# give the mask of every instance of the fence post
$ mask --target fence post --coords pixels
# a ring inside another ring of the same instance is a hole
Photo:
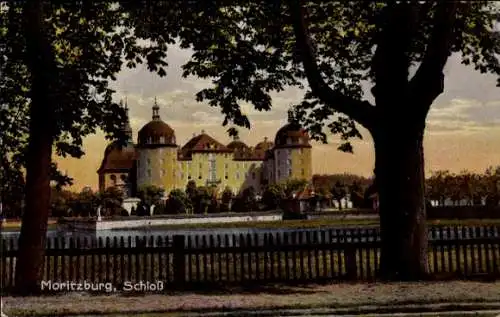
[[[178,285],[178,286],[182,285],[185,281],[186,264],[185,257],[185,235],[173,235],[173,272],[174,284]]]
[[[356,247],[348,245],[347,245],[344,252],[345,252],[346,269],[346,273],[348,280],[356,280],[357,278],[357,270],[356,251]]]

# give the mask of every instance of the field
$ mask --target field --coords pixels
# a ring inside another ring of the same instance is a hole
[[[269,229],[278,229],[282,228],[291,229],[326,228],[348,226],[378,226],[379,222],[378,219],[335,219],[321,218],[310,220],[290,220],[263,222],[245,222],[223,223],[190,224],[157,226],[150,228],[155,230],[174,229],[206,229],[229,228],[246,228]],[[429,220],[428,225],[458,226],[469,225],[468,226],[494,224],[500,224],[500,219],[444,219],[440,220]],[[2,226],[2,231],[19,231],[21,224],[18,220],[15,222],[8,222]],[[48,224],[49,229],[56,229],[57,225],[57,220],[50,220]]]

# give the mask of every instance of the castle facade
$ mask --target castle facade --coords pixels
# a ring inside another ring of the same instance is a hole
[[[266,185],[293,179],[304,179],[310,181],[312,177],[312,148],[307,132],[296,124],[290,122],[277,131],[273,143],[266,138],[254,146],[249,146],[236,137],[228,144],[224,145],[202,130],[200,134],[195,135],[183,146],[178,145],[174,130],[160,118],[159,107],[155,99],[152,119],[139,130],[136,145],[132,140],[132,131],[128,118],[123,127],[128,137],[127,145],[121,148],[115,141],[107,146],[98,172],[100,192],[109,187],[121,187],[129,197],[134,196],[137,189],[143,186],[153,185],[163,188],[167,194],[174,189],[185,189],[188,182],[193,181],[199,186],[215,186],[221,190],[229,186],[236,195],[246,188],[251,186],[260,193]],[[128,111],[127,104],[124,108]]]

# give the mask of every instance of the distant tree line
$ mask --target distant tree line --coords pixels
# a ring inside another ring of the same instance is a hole
[[[465,170],[458,173],[452,173],[446,170],[437,171],[433,173],[431,177],[427,179],[426,184],[427,198],[435,202],[439,206],[443,206],[447,203],[453,205],[463,204],[470,205],[498,206],[500,201],[500,166],[495,167],[490,167],[482,174],[472,172]]]
[[[154,186],[145,186],[138,189],[137,196],[142,202],[132,210],[132,215],[147,216],[154,204],[153,214],[200,214],[224,212],[238,212],[275,210],[283,207],[283,201],[306,188],[309,182],[303,180],[290,180],[282,183],[267,185],[260,194],[252,187],[245,188],[239,195],[235,195],[230,187],[226,187],[220,194],[216,187],[196,186],[194,181],[189,182],[185,189],[174,189],[168,195],[168,199],[164,201],[164,189]],[[500,166],[487,168],[484,173],[475,173],[465,170],[455,174],[445,170],[435,171],[426,181],[427,200],[437,206],[466,204],[467,205],[478,205],[497,206],[500,201]],[[309,198],[311,210],[332,207],[334,202],[343,209],[342,201],[351,200],[353,208],[372,208],[372,194],[377,193],[372,179],[348,173],[328,175],[314,175],[312,180],[313,196]],[[109,187],[102,193],[94,192],[87,188],[78,193],[67,190],[58,185],[51,188],[51,217],[70,216],[95,216],[97,207],[101,206],[101,216],[128,215],[128,211],[124,210],[122,206],[124,196],[119,188]],[[4,217],[20,217],[23,204],[23,179],[18,177],[18,181],[6,186],[2,200]]]

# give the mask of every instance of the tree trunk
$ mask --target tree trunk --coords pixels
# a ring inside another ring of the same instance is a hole
[[[39,283],[43,269],[47,226],[50,204],[50,178],[53,137],[53,105],[50,97],[54,82],[55,70],[51,48],[43,32],[43,14],[41,1],[28,1],[24,8],[24,30],[27,43],[26,56],[26,62],[31,75],[31,94],[29,138],[26,168],[26,201],[19,241],[19,252],[16,263],[16,274],[15,278],[16,290],[19,295],[27,295],[39,293],[40,289]]]
[[[426,223],[425,184],[423,152],[423,129],[415,133],[401,134],[402,130],[392,130],[395,126],[384,125],[383,131],[379,131],[374,135],[375,149],[375,172],[379,197],[379,204],[381,235],[382,239],[380,273],[382,278],[392,280],[418,280],[428,277],[428,240]],[[397,142],[393,136],[397,133]]]

